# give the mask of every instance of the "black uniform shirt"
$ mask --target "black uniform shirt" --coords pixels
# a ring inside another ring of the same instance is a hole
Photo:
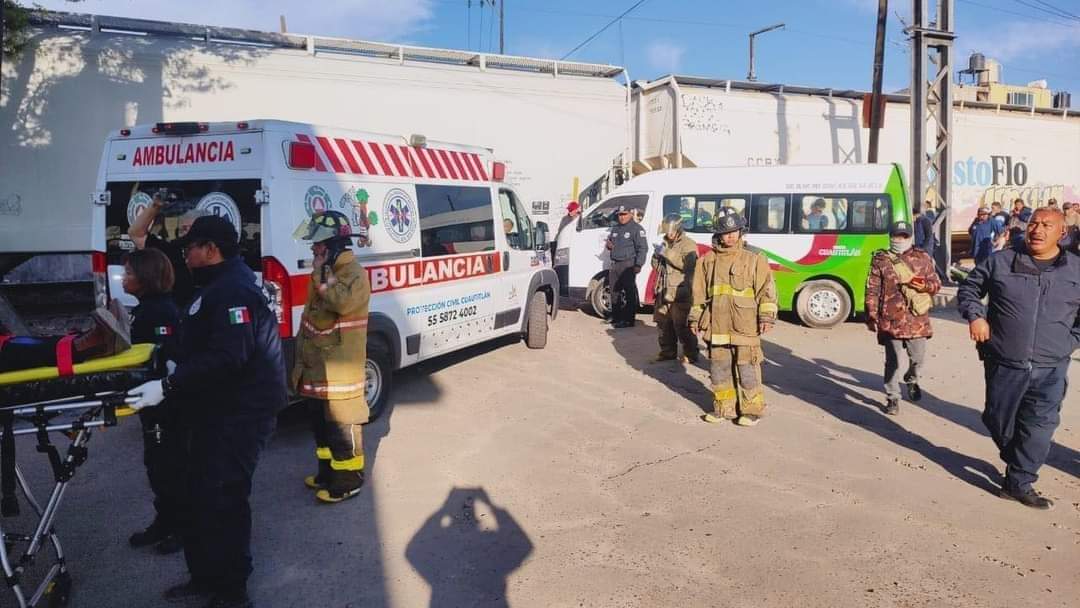
[[[132,311],[131,332],[131,343],[150,343],[159,344],[163,346],[166,359],[174,359],[175,357],[180,322],[178,309],[169,294],[157,294],[141,297],[138,304]]]
[[[287,405],[285,369],[276,315],[270,308],[253,272],[240,257],[236,256],[214,266],[197,269],[193,276],[201,287],[184,311],[177,370],[167,381],[171,390],[190,403],[195,416],[205,419],[256,418],[274,415]]]
[[[632,260],[636,266],[644,266],[648,258],[648,245],[645,230],[635,221],[631,220],[625,224],[616,224],[611,227],[609,237],[613,244],[610,256],[613,262]]]

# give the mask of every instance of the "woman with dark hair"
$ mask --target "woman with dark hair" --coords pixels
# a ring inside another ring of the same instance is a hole
[[[181,534],[185,507],[185,451],[186,435],[178,408],[166,402],[160,407],[143,409],[139,413],[143,428],[144,462],[154,497],[155,519],[146,529],[131,536],[129,542],[134,547],[153,545],[159,554],[174,553],[182,548]],[[122,285],[125,292],[138,298],[139,304],[132,311],[131,336],[134,343],[160,343],[165,360],[173,359],[180,314],[171,296],[176,274],[168,257],[159,249],[147,248],[132,252],[125,260]]]

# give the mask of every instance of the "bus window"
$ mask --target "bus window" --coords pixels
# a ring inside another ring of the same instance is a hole
[[[631,209],[645,209],[648,202],[648,195],[627,195],[610,198],[588,212],[582,222],[582,229],[608,228],[616,224],[617,220],[614,216],[614,210],[621,205]]]
[[[891,218],[891,202],[887,195],[863,198],[853,198],[851,205],[851,220],[847,232],[870,234],[882,234],[888,231]]]
[[[797,210],[800,215],[798,225],[798,232],[811,233],[843,231],[848,227],[848,198],[825,195],[805,195],[798,198],[801,202]]]
[[[786,218],[787,196],[781,195],[758,195],[754,197],[750,217],[750,233],[781,233],[786,231]]]
[[[490,191],[486,188],[476,187],[416,185],[421,235],[421,254],[425,257],[489,250],[494,249],[494,221],[491,205]]]
[[[714,220],[719,210],[726,208],[731,208],[746,217],[746,210],[747,206],[745,197],[734,197],[730,195],[670,195],[663,198],[663,216],[677,214],[682,217],[684,230],[688,232],[705,233],[712,233],[714,225]]]

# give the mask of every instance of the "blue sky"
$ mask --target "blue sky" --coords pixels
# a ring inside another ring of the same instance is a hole
[[[625,65],[634,79],[652,79],[670,73],[720,78],[744,79],[747,69],[747,32],[784,21],[787,29],[758,37],[756,67],[759,81],[837,88],[870,89],[877,0],[650,0],[570,57],[578,60]],[[494,10],[480,7],[480,0],[213,0],[88,0],[75,4],[59,0],[36,0],[45,8],[277,31],[280,13],[285,15],[291,32],[327,35],[452,48],[497,51],[497,27],[493,27]],[[1004,81],[1020,84],[1045,77],[1053,90],[1068,90],[1080,97],[1080,19],[1052,15],[1050,6],[1080,16],[1080,0],[956,0],[958,63],[966,65],[967,54],[976,50],[1002,61]],[[632,5],[636,0],[506,0],[507,53],[558,59]],[[911,0],[891,0],[884,85],[888,92],[908,86],[910,55],[900,19],[911,21]]]

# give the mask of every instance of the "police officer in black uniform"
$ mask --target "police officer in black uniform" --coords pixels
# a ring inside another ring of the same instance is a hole
[[[166,600],[178,600],[201,595],[211,595],[208,608],[252,607],[245,585],[252,570],[250,549],[251,517],[249,502],[252,479],[259,455],[273,431],[276,414],[287,404],[285,372],[277,322],[253,273],[239,256],[238,235],[229,220],[215,216],[199,217],[182,240],[186,264],[192,271],[197,290],[183,317],[178,366],[166,379],[147,383],[132,391],[138,398],[133,408],[155,405],[167,396],[181,400],[191,429],[188,483],[192,522],[183,540],[191,581],[166,590]]]
[[[611,289],[612,325],[616,328],[634,327],[636,314],[639,304],[639,297],[636,282],[636,276],[644,266],[648,258],[648,245],[644,229],[633,218],[633,210],[620,205],[615,211],[618,223],[610,229],[606,247],[610,252],[611,264],[608,283]]]
[[[160,406],[143,410],[139,414],[143,429],[144,463],[154,498],[155,518],[147,528],[132,535],[128,541],[135,548],[153,545],[158,554],[170,554],[182,549],[181,535],[186,527],[184,523],[188,511],[186,497],[187,434],[178,403],[163,402]],[[175,360],[179,329],[179,313],[170,293],[174,284],[174,273],[171,261],[158,249],[140,249],[129,254],[126,259],[122,285],[125,292],[138,298],[138,304],[131,312],[131,343],[156,343],[167,360]]]

